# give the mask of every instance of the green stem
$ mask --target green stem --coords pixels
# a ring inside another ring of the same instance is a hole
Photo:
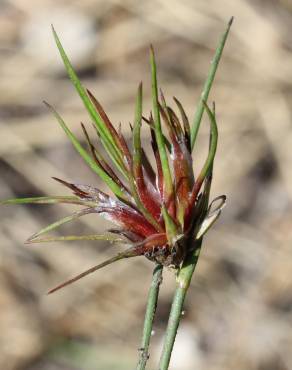
[[[186,259],[184,263],[177,276],[177,285],[172,304],[171,310],[164,340],[164,344],[160,360],[159,366],[159,370],[167,370],[169,367],[170,360],[176,336],[178,328],[182,315],[184,301],[195,269],[198,260],[201,247],[202,239],[195,241],[195,252],[191,253]]]
[[[156,265],[154,269],[153,274],[151,285],[149,290],[146,310],[144,324],[142,339],[141,343],[141,347],[139,350],[139,360],[137,365],[136,370],[144,370],[146,366],[147,361],[149,357],[149,353],[148,352],[151,336],[153,323],[156,309],[160,286],[162,282],[162,277],[163,265]]]

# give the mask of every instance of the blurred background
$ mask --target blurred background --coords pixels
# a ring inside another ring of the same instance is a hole
[[[213,370],[281,370],[292,369],[292,250],[291,164],[292,160],[291,104],[292,90],[292,2],[288,0],[269,1],[249,0],[194,1],[190,0],[151,0],[144,2],[129,0],[38,1],[34,0],[0,0],[0,199],[25,196],[70,194],[50,177],[55,176],[70,181],[100,186],[99,181],[81,161],[55,120],[41,102],[46,99],[58,110],[73,131],[81,138],[80,120],[89,125],[90,121],[65,72],[52,37],[50,27],[53,23],[83,83],[94,92],[116,125],[120,122],[129,140],[128,122],[133,120],[135,92],[140,79],[145,83],[145,113],[150,110],[149,44],[153,43],[156,51],[160,83],[169,101],[174,94],[182,101],[191,120],[219,37],[232,14],[235,18],[210,98],[216,100],[220,138],[212,192],[214,196],[226,193],[228,201],[220,220],[205,239],[204,247],[185,306],[185,312],[177,339],[171,368],[178,370],[204,369]],[[115,253],[117,247],[100,242],[56,243],[32,246],[23,245],[26,239],[44,226],[72,212],[72,206],[39,206],[1,206],[0,244],[0,368],[7,370],[127,370],[135,367],[141,335],[146,297],[153,265],[143,258],[119,262],[51,296],[45,296],[49,288]],[[174,275],[165,270],[148,368],[156,368],[174,286]],[[63,234],[95,233],[103,229],[106,224],[97,216],[87,216],[59,230]],[[203,119],[194,164],[199,169],[206,154],[208,138],[208,120]]]

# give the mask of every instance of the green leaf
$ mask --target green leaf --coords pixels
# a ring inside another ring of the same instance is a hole
[[[74,220],[84,215],[94,212],[94,208],[86,208],[81,210],[80,210],[53,223],[40,230],[40,231],[32,235],[27,241],[27,242],[31,242],[35,239],[44,234],[48,232],[56,229],[62,225],[69,222]]]
[[[117,254],[117,255],[93,267],[76,276],[69,280],[68,280],[54,288],[49,291],[48,294],[50,294],[65,287],[65,286],[69,285],[94,272],[108,265],[120,260],[137,256],[137,253],[135,252],[135,248],[131,247],[125,251]]]
[[[18,198],[1,201],[0,200],[0,205],[4,205],[23,204],[51,204],[64,203],[82,205],[94,206],[94,203],[92,202],[80,200],[78,197],[72,196],[47,196],[45,197]]]
[[[207,158],[201,171],[197,178],[192,190],[189,203],[189,211],[190,213],[196,201],[197,196],[204,181],[205,181],[205,187],[203,197],[205,205],[205,210],[208,205],[210,191],[212,179],[213,164],[216,152],[217,146],[218,136],[218,132],[216,120],[215,115],[215,103],[214,106],[214,112],[213,114],[204,100],[203,103],[209,117],[211,128],[210,133],[210,137],[209,152]]]
[[[121,164],[122,168],[125,173],[128,173],[128,169],[125,165],[129,165],[131,161],[131,157],[129,152],[128,147],[124,138],[120,131],[120,126],[119,128],[119,132],[117,131],[111,122],[104,110],[102,106],[99,102],[89,90],[87,88],[87,92],[90,99],[102,120],[104,124],[110,133],[114,141],[114,144],[118,151],[121,158]]]
[[[176,238],[178,234],[178,231],[177,226],[170,215],[169,214],[165,206],[163,206],[162,209],[163,219],[164,217],[166,231],[168,242],[172,245]]]
[[[142,83],[140,83],[138,90],[138,92],[136,102],[135,117],[133,131],[133,167],[135,168],[140,167],[142,166],[141,159],[142,155],[141,142],[140,131],[141,133],[142,112]]]
[[[72,65],[64,50],[56,32],[52,25],[52,29],[55,41],[63,61],[68,74],[72,82],[80,96],[89,114],[93,120],[99,133],[101,137],[101,140],[106,150],[112,159],[119,170],[127,177],[127,173],[125,171],[123,167],[123,156],[116,144],[109,130],[106,126],[100,115],[96,110],[93,104],[87,94],[72,66]]]
[[[204,104],[203,102],[208,100],[209,93],[211,89],[215,76],[222,54],[224,47],[226,41],[233,21],[233,16],[229,21],[226,29],[220,40],[219,44],[216,50],[214,58],[212,61],[210,69],[206,80],[203,89],[203,91],[200,97],[195,114],[193,124],[191,128],[191,148],[193,149],[196,140],[202,117],[204,110]]]
[[[85,241],[83,240],[91,241],[100,240],[104,241],[108,241],[112,243],[116,243],[127,244],[129,243],[123,239],[115,237],[115,236],[104,234],[100,234],[98,235],[85,235],[77,236],[73,235],[65,236],[48,237],[36,239],[29,240],[25,243],[29,244],[38,243],[43,243],[61,241]]]
[[[151,45],[150,52],[151,75],[152,77],[152,97],[153,107],[155,136],[156,138],[159,154],[161,160],[164,182],[165,191],[167,198],[171,197],[173,193],[173,186],[170,168],[169,166],[165,143],[161,127],[160,114],[158,95],[157,77],[155,57],[153,48]]]
[[[120,179],[112,169],[100,152],[92,143],[85,127],[83,123],[81,123],[81,126],[87,142],[92,157],[96,164],[103,169],[106,174],[122,189],[124,189],[125,193],[127,193],[128,197],[130,198],[131,196],[128,189],[127,188],[122,182]]]
[[[91,167],[93,171],[97,173],[100,177],[109,187],[115,195],[125,200],[128,200],[128,198],[124,191],[116,184],[113,180],[94,160],[81,145],[78,140],[75,136],[70,130],[65,123],[59,114],[49,104],[45,102],[45,103],[53,113],[56,118],[75,148],[87,164]]]
[[[211,135],[209,151],[207,158],[203,167],[198,177],[197,181],[203,181],[203,180],[206,176],[213,165],[213,163],[215,156],[217,147],[218,135],[218,131],[217,124],[215,116],[212,112],[204,100],[203,104],[207,112],[210,121],[211,129]]]

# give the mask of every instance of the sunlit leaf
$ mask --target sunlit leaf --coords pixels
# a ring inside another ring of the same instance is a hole
[[[27,241],[27,242],[31,242],[31,241],[48,232],[54,230],[58,228],[64,224],[72,221],[81,217],[82,216],[95,212],[95,208],[85,208],[81,210],[80,210],[53,223],[40,230],[40,231],[32,235]]]
[[[28,244],[40,243],[44,243],[60,241],[94,241],[99,240],[111,242],[111,243],[128,244],[124,239],[118,238],[111,235],[105,234],[99,234],[97,235],[76,235],[62,236],[39,238],[35,238],[26,242]]]
[[[74,277],[68,280],[54,288],[49,291],[48,294],[54,293],[55,292],[67,286],[96,271],[106,266],[123,259],[137,256],[137,255],[134,248],[129,248],[129,249],[123,252],[119,253],[115,256],[93,267]]]
[[[164,193],[165,201],[167,202],[169,198],[173,196],[173,187],[172,178],[169,165],[168,160],[165,143],[161,127],[159,106],[158,95],[157,76],[156,67],[155,57],[153,48],[151,46],[150,51],[150,62],[151,66],[152,86],[152,93],[153,115],[156,141],[160,157],[163,175],[163,179]]]
[[[211,66],[203,88],[203,92],[201,93],[200,97],[195,114],[193,123],[191,129],[191,148],[193,149],[196,140],[203,114],[205,106],[204,105],[204,101],[206,102],[208,99],[209,93],[213,84],[215,76],[222,54],[233,20],[233,16],[229,22],[226,29],[219,42],[219,44],[216,50],[214,58],[211,63]]]
[[[125,251],[119,253],[113,257],[99,264],[68,280],[54,288],[47,293],[50,294],[65,287],[98,270],[106,266],[123,259],[128,258],[144,255],[148,251],[153,249],[154,246],[159,245],[163,245],[166,241],[165,234],[155,234],[140,243],[137,243],[133,246],[129,248]]]
[[[53,204],[64,203],[80,205],[94,205],[94,203],[81,200],[77,197],[73,196],[45,196],[43,197],[36,197],[18,198],[10,199],[2,201],[0,201],[0,205],[4,205],[23,204]]]
[[[74,70],[70,61],[64,50],[56,32],[52,26],[53,35],[68,74],[70,78],[81,98],[88,112],[93,120],[100,135],[103,144],[108,153],[111,157],[120,171],[126,175],[125,171],[122,164],[122,156],[117,147],[111,133],[103,121],[101,117],[89,98],[86,91],[82,85],[77,75]]]
[[[81,125],[85,137],[92,156],[92,157],[98,166],[102,168],[113,181],[122,189],[128,194],[129,198],[130,198],[129,190],[127,188],[121,180],[116,174],[111,167],[104,158],[100,152],[92,143],[85,127],[82,122]]]
[[[99,115],[102,119],[104,124],[110,133],[113,139],[115,148],[118,156],[111,151],[111,149],[108,153],[113,161],[123,174],[127,177],[128,175],[128,169],[126,168],[126,164],[130,165],[131,160],[129,151],[127,146],[124,140],[122,140],[118,133],[112,124],[104,110],[101,105],[98,101],[88,89],[87,92],[90,99],[97,111]],[[101,134],[101,140],[104,141],[103,137]],[[104,147],[107,147],[106,142]]]
[[[194,202],[203,182],[210,169],[213,165],[213,162],[215,157],[217,146],[218,136],[218,132],[216,120],[215,116],[210,109],[206,103],[207,102],[203,102],[204,105],[208,115],[211,127],[211,139],[208,156],[201,171],[198,176],[196,181],[193,187],[191,198],[191,202],[189,203],[194,203]]]
[[[114,194],[123,199],[129,200],[124,191],[120,188],[106,172],[99,166],[97,164],[90,156],[85,149],[84,149],[75,136],[69,129],[59,114],[47,103],[45,103],[50,109],[53,113],[56,118],[75,148],[87,164],[91,167],[93,171],[97,173],[101,178],[109,187],[113,192]]]

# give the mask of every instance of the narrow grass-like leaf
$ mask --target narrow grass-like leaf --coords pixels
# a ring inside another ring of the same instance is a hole
[[[38,232],[34,234],[29,238],[28,238],[27,242],[31,242],[31,241],[48,232],[54,230],[58,228],[62,225],[69,222],[74,220],[84,215],[85,215],[96,212],[95,211],[94,207],[90,207],[78,211],[55,222],[49,225],[42,229]]]
[[[166,239],[165,238],[165,234],[156,234],[147,239],[142,242],[135,245],[122,252],[119,253],[115,256],[95,266],[72,278],[52,289],[47,293],[50,294],[69,285],[94,272],[106,266],[123,259],[128,258],[144,255],[148,251],[153,249],[153,246],[158,245],[165,243]]]
[[[204,210],[208,208],[210,197],[211,187],[213,178],[213,174],[214,158],[209,168],[205,178],[204,190],[203,191],[203,196],[205,199],[205,206]],[[212,131],[212,124],[211,122],[211,127],[209,135],[209,152],[210,152],[213,140],[214,135]],[[213,117],[215,121],[216,127],[217,129],[216,116],[215,102],[213,102],[212,109]],[[217,141],[218,139],[218,132],[217,134]],[[209,213],[209,208],[208,211]]]
[[[70,78],[81,98],[87,110],[94,122],[100,134],[102,142],[115,164],[124,175],[126,174],[122,165],[122,153],[118,149],[112,136],[111,133],[107,127],[99,114],[90,100],[86,92],[73,68],[69,59],[64,50],[56,32],[52,25],[52,29],[55,41],[59,51],[64,63],[65,67]]]
[[[161,126],[159,105],[158,94],[157,75],[155,57],[153,48],[151,45],[150,52],[151,75],[152,77],[152,97],[154,120],[155,135],[158,149],[162,167],[163,174],[164,194],[166,203],[169,198],[173,196],[173,186],[171,173],[168,161],[168,158],[166,150],[165,142],[162,131]]]
[[[121,157],[123,168],[126,172],[125,161],[129,166],[131,162],[131,158],[129,150],[127,145],[124,139],[121,134],[117,132],[104,110],[100,103],[99,102],[89,90],[87,90],[90,99],[94,105],[99,114],[112,136],[116,146],[119,150],[120,155]]]
[[[155,224],[153,226],[144,219],[137,209],[136,205],[126,204],[123,202],[112,198],[98,189],[88,185],[73,184],[57,178],[54,179],[74,191],[74,194],[81,198],[94,202],[94,207],[92,212],[102,214],[108,219],[134,232],[138,230],[144,235],[155,232]]]
[[[72,82],[80,96],[86,108],[93,119],[96,123],[101,134],[108,138],[108,139],[114,146],[114,141],[105,125],[101,118],[96,111],[95,107],[94,107],[89,98],[77,75],[74,70],[72,65],[67,55],[53,26],[52,25],[52,30],[55,41],[63,61],[68,74]]]
[[[153,118],[152,114],[151,114],[149,119],[145,118],[147,117],[142,117],[142,118],[149,126],[151,130],[154,134],[155,136],[155,127]],[[171,144],[167,137],[162,133],[165,145],[169,153],[171,153]]]
[[[203,223],[205,219],[210,212],[209,202],[210,196],[211,187],[213,175],[213,162],[209,168],[204,181],[204,187],[199,197],[196,206],[195,203],[190,207],[186,213],[187,218],[189,212],[189,217],[192,217],[194,221],[194,235],[200,235],[200,230]],[[209,140],[209,152],[212,144],[212,129],[210,129]],[[215,118],[215,104],[213,101],[213,114]],[[199,239],[199,237],[196,238]]]
[[[115,200],[105,193],[98,189],[92,186],[88,185],[77,184],[71,183],[61,179],[54,177],[53,178],[54,180],[60,183],[68,188],[73,191],[74,195],[75,195],[83,200],[87,200],[90,201],[92,206],[95,207],[101,204],[105,205],[112,204],[116,201]]]
[[[207,215],[208,209],[209,196],[211,187],[212,177],[212,173],[210,168],[210,171],[206,177],[204,183],[204,189],[198,197],[187,209],[185,213],[185,221],[186,229],[191,228],[192,231],[192,235],[196,235],[200,229],[202,223]]]
[[[200,97],[195,114],[193,123],[191,129],[191,148],[193,149],[196,140],[203,114],[204,110],[204,104],[203,102],[208,100],[209,93],[211,89],[215,76],[222,54],[233,20],[233,16],[229,21],[226,29],[219,42],[219,44],[216,50],[214,58],[212,61],[210,69],[206,80],[203,89],[203,91]]]
[[[203,104],[207,112],[211,126],[211,136],[209,152],[205,163],[198,177],[196,182],[204,181],[203,180],[207,174],[213,164],[213,163],[215,156],[217,147],[218,135],[218,131],[217,124],[215,116],[208,106],[206,102],[204,101],[203,100]]]
[[[137,256],[137,255],[134,248],[129,248],[129,249],[123,252],[119,253],[115,256],[93,267],[89,269],[69,280],[63,283],[52,289],[47,293],[50,294],[65,287],[96,271],[100,269],[117,261],[127,258],[129,258]]]
[[[142,153],[141,140],[140,133],[141,135],[142,113],[142,84],[140,84],[138,89],[138,93],[137,97],[136,106],[135,120],[133,130],[133,167],[134,183],[137,189],[138,194],[141,201],[143,205],[152,216],[158,221],[160,217],[161,212],[159,204],[156,201],[151,195],[145,183],[144,178],[142,163]]]
[[[124,191],[128,193],[129,198],[131,197],[128,189],[127,188],[116,174],[111,167],[107,162],[100,152],[92,143],[89,136],[87,131],[83,123],[81,123],[81,126],[85,137],[92,156],[92,157],[98,166],[102,168],[107,174],[120,188],[126,190]]]
[[[208,114],[211,127],[210,138],[209,152],[207,158],[201,171],[193,187],[189,203],[188,211],[187,211],[184,219],[189,218],[189,214],[191,213],[195,203],[197,196],[204,181],[206,177],[210,176],[210,187],[211,185],[212,173],[212,169],[215,156],[217,147],[218,136],[218,132],[216,120],[214,113],[210,109],[204,100],[203,103]],[[210,192],[210,189],[207,191]],[[208,195],[209,198],[209,192]],[[207,201],[208,204],[208,198]]]
[[[25,204],[54,204],[63,203],[70,204],[83,205],[94,206],[94,203],[81,200],[77,197],[73,196],[45,196],[43,197],[39,197],[8,199],[9,200],[0,201],[0,205],[4,205]]]
[[[135,116],[133,130],[133,164],[134,168],[142,166],[142,162],[141,155],[142,157],[141,139],[140,135],[141,131],[142,115],[142,83],[140,83],[138,89],[136,101]]]
[[[120,143],[121,149],[123,151],[124,155],[125,162],[129,163],[128,164],[129,170],[131,169],[132,161],[132,156],[130,152],[125,138],[122,132],[122,126],[121,121],[118,126],[118,135]]]
[[[61,241],[97,241],[95,240],[110,241],[108,242],[113,243],[128,244],[128,242],[123,239],[115,237],[111,235],[104,234],[100,234],[98,235],[80,235],[82,236],[77,235],[61,236],[52,237],[38,238],[30,240],[26,242],[27,244],[42,243]]]
[[[48,107],[53,113],[56,118],[75,148],[87,164],[91,167],[94,172],[98,174],[103,181],[108,185],[115,195],[123,199],[128,200],[128,198],[124,191],[120,188],[106,172],[99,166],[97,164],[90,156],[85,149],[84,149],[75,136],[69,129],[59,114],[49,104],[45,102]]]

